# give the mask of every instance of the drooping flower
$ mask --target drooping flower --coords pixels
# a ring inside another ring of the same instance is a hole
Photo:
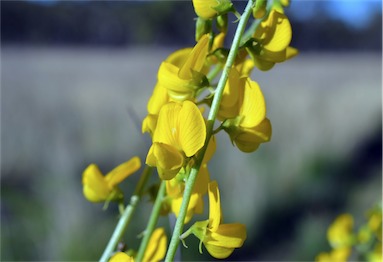
[[[126,162],[118,166],[111,171],[104,177],[96,164],[91,164],[84,170],[82,178],[83,189],[83,193],[86,199],[92,202],[99,202],[117,200],[122,199],[123,195],[121,190],[116,186],[126,178],[139,169],[141,165],[141,161],[138,157],[134,157]]]
[[[204,144],[206,136],[206,128],[204,120],[200,111],[196,105],[188,100],[181,103],[171,102],[163,106],[159,114],[156,128],[153,137],[153,143],[147,155],[146,162],[148,165],[156,167],[161,179],[168,180],[173,178],[187,162],[187,158],[194,156],[200,150]]]
[[[236,68],[232,68],[228,81],[223,94],[222,103],[218,115],[220,120],[224,120],[223,127],[225,131],[229,134],[232,141],[242,152],[251,152],[256,150],[261,143],[268,142],[271,137],[271,123],[266,117],[266,105],[264,97],[258,84],[247,77],[240,77],[240,75]]]
[[[220,202],[220,196],[218,186],[216,181],[210,182],[208,187],[209,201],[209,220],[196,222],[190,229],[181,236],[181,239],[183,239],[192,233],[198,238],[200,239],[200,253],[202,243],[212,256],[219,259],[223,259],[231,255],[235,248],[241,247],[246,238],[246,230],[245,225],[237,223],[227,224],[223,224]]]
[[[154,230],[149,240],[149,242],[146,250],[143,257],[142,262],[156,262],[160,261],[165,257],[167,245],[167,239],[166,234],[164,228],[156,228],[158,229]],[[117,252],[116,254],[112,256],[109,262],[134,262],[134,257],[127,254],[123,252]]]
[[[254,46],[246,48],[254,61],[255,66],[264,71],[271,69],[275,63],[279,63],[291,58],[298,54],[297,49],[289,46],[292,38],[292,32],[291,25],[286,15],[274,9],[272,9],[266,20],[262,21],[254,34],[255,42]]]

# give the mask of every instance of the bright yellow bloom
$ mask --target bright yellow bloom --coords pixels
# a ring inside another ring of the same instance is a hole
[[[109,261],[110,262],[134,262],[134,258],[123,252],[118,252],[112,256]]]
[[[218,116],[220,120],[228,119],[223,125],[225,130],[229,134],[231,139],[242,152],[251,152],[257,149],[261,143],[267,142],[270,140],[272,131],[270,122],[266,117],[266,105],[264,97],[258,84],[246,77],[247,78],[240,77],[236,68],[233,68],[230,73],[228,81],[223,94],[222,102]]]
[[[206,19],[210,19],[220,14],[222,14],[226,13],[230,10],[232,9],[232,4],[230,0],[195,0],[191,1],[193,2],[194,9],[197,15],[202,18]]]
[[[153,136],[153,144],[149,150],[146,160],[146,163],[151,166],[156,166],[161,179],[169,180],[176,176],[176,175],[185,164],[188,158],[196,154],[201,149],[204,144],[206,136],[206,128],[204,120],[200,111],[196,105],[189,101],[185,101],[181,104],[175,102],[171,102],[163,106],[159,114],[156,129]]]
[[[166,234],[164,228],[157,228],[152,234],[149,240],[148,246],[143,257],[142,262],[156,262],[160,261],[165,257],[167,245],[167,239]],[[109,261],[110,262],[134,262],[134,258],[123,252],[119,252],[114,255],[113,255]]]
[[[165,61],[161,63],[158,73],[158,83],[167,89],[169,95],[172,99],[181,101],[194,98],[195,93],[200,87],[204,85],[206,80],[204,74],[204,69],[205,61],[208,51],[209,36],[204,34],[193,49],[182,49],[172,54]]]
[[[245,225],[237,223],[227,224],[223,224],[221,211],[219,190],[216,181],[209,182],[208,192],[209,196],[209,220],[197,222],[186,232],[180,237],[184,238],[192,232],[196,237],[200,239],[200,246],[202,242],[211,255],[216,258],[221,259],[227,258],[235,249],[241,247],[246,238],[246,230]]]
[[[297,49],[289,46],[292,38],[292,32],[291,25],[287,17],[282,13],[274,9],[272,9],[266,20],[262,22],[255,32],[254,37],[258,44],[252,49],[248,49],[254,61],[255,65],[261,70],[265,71],[271,69],[274,65],[276,63],[282,62],[298,54]]]
[[[170,99],[167,92],[167,89],[162,86],[158,83],[157,83],[153,91],[153,93],[148,102],[147,107],[148,114],[143,121],[142,126],[142,131],[143,133],[148,132],[152,135],[153,135],[157,122],[157,120],[159,112],[163,105],[164,105],[170,101]]]
[[[337,248],[348,247],[352,245],[354,240],[353,237],[353,217],[349,214],[343,214],[339,216],[338,216],[328,229],[327,233],[327,237],[330,244],[333,248]]]
[[[91,164],[84,170],[82,180],[83,188],[83,192],[86,199],[92,202],[101,202],[105,201],[118,200],[123,198],[123,194],[117,186],[121,182],[130,175],[139,169],[141,165],[140,159],[138,157],[134,157],[126,162],[118,166],[111,171],[104,177],[96,164]]]
[[[342,247],[344,248],[335,249],[328,253],[324,252],[320,253],[316,258],[315,260],[318,262],[346,262],[351,253],[351,248],[347,247]]]

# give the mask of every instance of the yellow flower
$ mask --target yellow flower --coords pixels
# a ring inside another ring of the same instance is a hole
[[[354,240],[353,237],[353,217],[349,214],[343,214],[339,216],[338,216],[328,229],[327,233],[327,237],[330,244],[333,248],[335,248],[348,247],[352,245]]]
[[[165,61],[161,63],[158,73],[158,83],[167,89],[170,97],[175,100],[183,101],[189,99],[193,99],[197,90],[202,86],[206,84],[206,78],[204,75],[204,67],[205,61],[208,51],[209,35],[203,35],[193,49],[182,49],[172,54]]]
[[[167,245],[167,239],[166,234],[164,228],[157,228],[152,234],[149,240],[148,246],[143,257],[142,262],[156,262],[160,261],[165,257]],[[134,262],[134,258],[123,252],[117,252],[116,254],[112,256],[109,262]]]
[[[162,107],[158,117],[157,126],[153,136],[153,144],[149,150],[146,160],[146,163],[151,166],[156,166],[161,179],[169,180],[176,176],[176,175],[185,164],[188,158],[193,156],[201,149],[204,144],[206,136],[206,128],[204,120],[201,113],[196,105],[189,101],[185,101],[181,104],[175,102],[171,102]]]
[[[149,100],[147,106],[147,110],[149,114],[147,115],[143,121],[142,127],[142,131],[143,133],[148,132],[152,135],[153,135],[157,122],[157,120],[159,112],[163,105],[164,105],[170,101],[170,99],[167,92],[167,89],[162,86],[158,83],[157,83]]]
[[[203,197],[205,193],[206,195],[208,182],[210,181],[207,165],[201,166],[199,173],[197,177],[189,203],[184,223],[188,223],[195,213],[201,214],[203,211]],[[167,195],[170,199],[171,203],[171,211],[178,217],[182,202],[185,184],[184,179],[184,174],[180,173],[173,179],[166,181],[166,187]]]
[[[289,46],[292,38],[292,32],[291,25],[287,17],[282,13],[274,9],[272,9],[266,20],[262,22],[255,32],[254,37],[256,40],[256,45],[252,48],[247,49],[255,64],[259,69],[265,71],[271,69],[274,65],[276,63],[282,62],[293,57],[298,53],[297,49]]]
[[[139,169],[141,165],[140,159],[138,157],[134,157],[126,162],[118,166],[111,171],[104,177],[96,164],[91,164],[84,170],[82,178],[83,190],[84,195],[86,199],[92,202],[100,202],[105,201],[118,200],[123,198],[123,194],[117,186],[121,182],[130,175]]]
[[[123,252],[118,252],[112,256],[109,261],[110,262],[134,262],[134,258]]]
[[[344,248],[335,249],[328,253],[324,252],[320,253],[316,258],[315,260],[318,262],[346,262],[351,253],[351,248],[346,247],[342,247]]]
[[[164,228],[156,228],[158,229],[154,230],[150,238],[147,249],[146,250],[143,258],[143,262],[156,262],[161,260],[165,257],[167,246],[167,239],[166,234]]]
[[[188,231],[181,236],[182,240],[192,232],[196,237],[200,239],[200,245],[203,243],[206,248],[211,255],[216,258],[221,259],[227,258],[235,249],[241,247],[246,238],[246,230],[245,225],[237,223],[227,224],[222,224],[222,215],[221,211],[219,190],[216,181],[210,182],[208,187],[209,201],[209,220],[196,222]],[[200,253],[201,251],[201,245],[200,247]]]
[[[232,142],[236,144],[239,149],[244,152],[251,152],[257,149],[261,143],[270,141],[272,130],[270,121],[266,117],[266,105],[264,97],[258,84],[248,78],[240,78],[237,70],[233,68],[230,74],[229,79],[228,83],[225,88],[219,114],[220,119],[228,118],[223,124],[224,129],[230,136]],[[230,78],[233,74],[233,79]]]
[[[200,17],[206,19],[210,19],[220,14],[222,14],[226,13],[232,9],[232,4],[230,0],[192,0],[193,4],[196,14]]]

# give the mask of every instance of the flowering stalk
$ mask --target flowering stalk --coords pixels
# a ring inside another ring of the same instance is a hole
[[[106,262],[109,258],[114,250],[125,231],[130,221],[138,203],[143,193],[144,187],[150,175],[152,174],[153,168],[149,166],[146,166],[135,189],[134,193],[131,197],[129,203],[122,214],[109,242],[104,251],[100,259],[100,262]]]
[[[240,45],[241,38],[248,20],[252,11],[253,0],[249,0],[245,9],[240,19],[227,60],[217,87],[208,117],[206,133],[207,132],[205,145],[201,150],[201,152],[195,164],[191,170],[191,172],[186,182],[185,187],[182,204],[178,216],[165,260],[166,261],[173,261],[180,240],[180,236],[182,233],[184,222],[186,214],[193,188],[195,182],[204,156],[213,131],[214,124],[220,105],[225,85],[228,79],[230,70],[232,67]]]

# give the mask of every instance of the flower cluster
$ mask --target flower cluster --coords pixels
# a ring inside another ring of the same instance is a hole
[[[181,237],[182,241],[192,233],[200,240],[200,253],[203,245],[213,257],[221,259],[226,258],[237,248],[242,246],[246,238],[246,226],[238,223],[223,223],[219,188],[216,180],[212,180],[208,168],[209,161],[214,154],[216,146],[215,134],[222,131],[227,133],[230,140],[240,151],[248,153],[257,150],[262,143],[270,141],[272,130],[271,123],[267,116],[265,97],[258,83],[251,79],[252,69],[269,70],[277,63],[283,62],[297,54],[297,50],[290,46],[292,35],[291,25],[282,8],[288,5],[287,1],[269,1],[265,0],[249,1],[254,18],[254,26],[250,26],[246,34],[234,48],[234,52],[225,46],[230,15],[241,17],[230,0],[192,0],[194,9],[198,17],[196,24],[196,45],[172,52],[158,67],[157,82],[147,105],[148,113],[142,123],[142,132],[150,135],[152,143],[145,159],[145,164],[156,169],[161,182],[165,184],[165,195],[162,201],[161,215],[172,213],[178,218],[185,200],[187,204],[186,214],[182,219],[182,224],[187,224],[195,215],[204,212],[204,195],[209,197],[209,219],[195,222]],[[104,177],[95,165],[90,165],[83,173],[84,194],[88,200],[95,202],[115,200],[119,201],[124,197],[116,185],[140,167],[139,159],[134,158],[120,166]],[[131,261],[134,257],[124,253],[118,253],[112,260]],[[184,200],[184,195],[188,181],[192,181],[190,198]],[[153,260],[163,259],[164,250],[161,246],[158,256],[151,255]],[[222,84],[214,82],[222,70],[221,79],[226,78]],[[195,180],[190,178],[193,171],[196,175]],[[160,234],[154,231],[152,238]]]
[[[356,232],[354,229],[354,220],[351,214],[343,214],[337,217],[327,230],[327,238],[329,243],[332,248],[331,252],[322,252],[316,257],[316,261],[324,262],[337,261],[346,261],[354,255],[358,261],[364,260],[362,261],[378,262],[382,261],[382,212],[381,205],[378,205],[367,212],[367,222],[361,226]]]

